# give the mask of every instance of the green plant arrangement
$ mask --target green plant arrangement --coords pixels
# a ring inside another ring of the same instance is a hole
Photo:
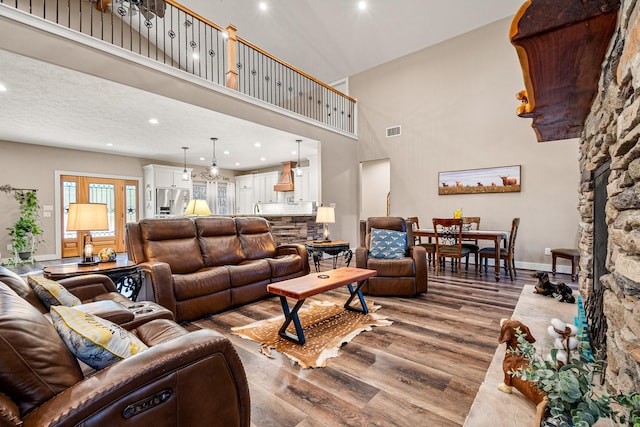
[[[44,233],[39,222],[40,218],[39,214],[40,206],[37,196],[36,191],[31,190],[25,191],[15,191],[15,198],[18,202],[20,206],[20,216],[12,227],[7,228],[8,232],[13,248],[15,256],[9,259],[9,264],[15,264],[32,258],[38,244],[42,242],[40,236]]]
[[[621,394],[613,397],[601,387],[594,385],[594,381],[603,373],[603,362],[596,354],[595,361],[584,361],[580,358],[581,350],[589,345],[579,340],[577,351],[567,351],[565,360],[564,351],[556,348],[552,349],[548,358],[543,359],[532,343],[528,342],[524,334],[518,332],[518,348],[514,352],[525,357],[530,362],[527,368],[509,372],[510,374],[532,382],[539,389],[548,395],[547,419],[541,420],[541,426],[550,427],[590,427],[600,418],[613,420],[621,425],[640,427],[640,397],[639,393]],[[627,415],[612,408],[614,401],[622,408],[626,408]]]

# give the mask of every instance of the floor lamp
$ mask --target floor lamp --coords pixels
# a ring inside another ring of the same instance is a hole
[[[67,222],[67,230],[82,233],[83,237],[83,260],[77,264],[80,266],[92,266],[97,264],[93,256],[93,244],[91,235],[91,231],[96,231],[109,230],[107,208],[107,204],[91,203],[71,203],[69,206]]]

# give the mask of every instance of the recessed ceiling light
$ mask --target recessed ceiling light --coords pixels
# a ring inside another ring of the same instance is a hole
[[[235,166],[240,166],[240,164],[241,163],[237,162],[236,161]]]
[[[6,86],[0,83],[0,92],[4,92],[8,90]]]
[[[112,143],[107,143],[106,145],[109,147],[113,147],[115,145]]]
[[[268,7],[267,3],[265,2],[261,2],[259,3],[259,7],[262,11],[266,11]]]
[[[199,160],[203,161],[206,159],[204,157],[200,157]]]
[[[259,142],[257,142],[253,145],[256,147],[261,147],[261,143]]]
[[[157,124],[159,123],[158,119],[154,118],[150,118],[152,119],[149,119],[149,123],[152,124]]]
[[[359,1],[358,6],[359,9],[361,10],[365,10],[367,6],[367,5],[366,1]]]
[[[231,153],[227,150],[226,149],[223,153],[223,154],[228,155]]]
[[[295,150],[291,152],[292,155],[296,155],[297,154],[297,150],[296,152]]]
[[[261,161],[266,161],[266,158],[265,157],[261,157],[260,160]]]
[[[194,52],[192,55],[192,57],[194,60],[198,60],[199,58],[199,54]]]

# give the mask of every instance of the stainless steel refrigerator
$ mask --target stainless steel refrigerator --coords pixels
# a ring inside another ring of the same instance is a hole
[[[155,213],[156,217],[163,217],[182,216],[189,200],[190,192],[186,189],[156,189],[156,208]]]

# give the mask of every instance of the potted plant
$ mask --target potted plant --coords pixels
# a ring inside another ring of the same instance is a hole
[[[39,223],[39,213],[40,205],[35,191],[25,191],[21,192],[15,191],[15,197],[20,205],[20,216],[12,227],[7,228],[14,252],[19,258],[10,259],[9,262],[17,263],[21,260],[25,260],[30,259],[35,251],[36,245],[41,242],[40,236],[44,233]]]
[[[542,420],[538,420],[540,426],[549,427],[590,427],[600,418],[608,418],[623,425],[640,427],[640,396],[637,392],[612,396],[603,388],[595,385],[594,381],[603,373],[603,362],[596,354],[595,360],[586,361],[580,356],[588,345],[581,340],[575,352],[553,348],[547,358],[543,359],[532,343],[528,342],[524,334],[518,332],[518,347],[513,351],[529,360],[529,366],[525,369],[521,369],[509,373],[532,382],[538,388],[547,394],[548,404]],[[612,401],[628,411],[628,415],[616,411],[611,407]]]

